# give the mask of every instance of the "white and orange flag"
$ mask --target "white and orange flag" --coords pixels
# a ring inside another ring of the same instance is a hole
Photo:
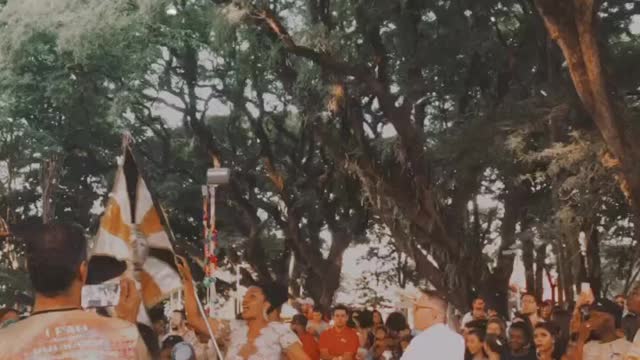
[[[107,206],[101,219],[100,226],[92,252],[92,256],[107,256],[132,264],[140,261],[139,276],[143,303],[146,308],[151,308],[182,287],[182,283],[174,261],[174,251],[167,231],[161,220],[161,209],[156,205],[150,192],[138,169],[130,149],[125,147],[123,161],[119,161],[114,184]],[[136,252],[136,245],[141,243],[148,245],[148,254],[140,260]]]

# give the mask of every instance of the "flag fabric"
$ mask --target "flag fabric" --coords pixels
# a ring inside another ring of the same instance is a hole
[[[92,252],[92,256],[111,257],[129,264],[137,264],[136,270],[138,271],[143,304],[147,308],[153,307],[183,286],[174,261],[173,247],[169,236],[161,217],[161,209],[154,200],[135,162],[131,149],[127,146],[117,169],[112,193],[100,222],[100,228],[97,235]]]

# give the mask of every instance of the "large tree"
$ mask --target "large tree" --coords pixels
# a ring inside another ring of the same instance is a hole
[[[640,215],[640,169],[637,165],[640,160],[640,144],[637,140],[640,132],[637,121],[638,112],[626,100],[627,95],[637,96],[637,81],[616,81],[616,71],[607,66],[607,58],[616,55],[611,53],[616,43],[624,43],[624,38],[609,38],[613,32],[621,35],[635,37],[629,32],[632,16],[640,14],[640,6],[637,2],[623,1],[576,0],[559,2],[544,0],[536,0],[535,3],[544,21],[550,37],[560,46],[565,57],[577,93],[586,111],[596,124],[609,151],[602,159],[606,166],[615,170],[622,189],[636,213]],[[637,56],[637,52],[628,55]]]
[[[619,189],[612,188],[598,128],[588,119],[604,112],[583,111],[584,96],[577,97],[562,56],[547,33],[552,15],[542,10],[542,17],[532,1],[392,1],[372,0],[168,1],[116,1],[91,8],[77,3],[69,7],[84,20],[93,18],[98,24],[93,31],[89,21],[67,22],[55,8],[42,12],[10,2],[1,16],[13,28],[3,27],[5,56],[0,100],[2,153],[12,176],[30,179],[24,189],[9,181],[9,194],[0,198],[23,218],[40,215],[38,203],[50,195],[56,219],[74,219],[89,227],[91,205],[104,194],[120,128],[131,130],[152,183],[166,207],[181,248],[199,256],[200,186],[207,168],[217,161],[233,170],[232,182],[219,192],[221,238],[230,261],[250,263],[253,276],[286,281],[327,306],[340,284],[343,255],[351,244],[369,241],[373,225],[388,232],[394,259],[410,259],[405,262],[422,280],[448,293],[452,302],[463,309],[475,292],[495,299],[497,307],[504,312],[515,253],[521,253],[527,270],[527,286],[541,295],[544,272],[557,270],[565,296],[572,296],[572,287],[589,277],[597,284],[603,271],[630,282],[637,274],[635,260],[613,261],[638,244],[626,238],[639,234],[628,223],[628,210]],[[602,3],[600,40],[612,69],[626,72],[624,77],[613,71],[610,79],[627,93],[625,113],[637,112],[637,68],[631,59],[638,51],[636,35],[628,33],[628,16],[638,10],[621,2]],[[619,162],[621,184],[632,184],[630,168],[606,137],[604,143]],[[579,255],[581,232],[591,243],[585,255]],[[21,136],[29,131],[47,141],[31,141]],[[631,128],[633,123],[614,121],[617,130]],[[625,185],[620,188],[633,200],[634,187]],[[55,186],[42,193],[43,178]],[[600,265],[598,249],[608,256]]]
[[[328,110],[322,116],[319,132],[324,144],[359,180],[378,219],[391,229],[394,240],[416,263],[417,269],[432,285],[448,292],[455,303],[464,307],[472,290],[500,295],[503,301],[513,262],[513,253],[508,250],[515,244],[517,228],[528,224],[527,214],[521,209],[533,192],[540,191],[536,183],[521,180],[532,169],[507,158],[500,126],[517,126],[520,114],[542,98],[549,96],[552,109],[568,101],[570,110],[574,107],[561,67],[562,61],[558,53],[549,45],[543,22],[530,2],[334,1],[309,2],[249,2],[227,5],[225,11],[241,18],[256,31],[272,38],[272,45],[287,55],[278,64],[285,74],[296,74],[301,67],[315,66],[325,87]],[[504,210],[500,223],[500,249],[495,265],[482,257],[487,244],[482,225],[490,228],[493,220],[488,215],[483,222],[476,206],[468,207],[494,172],[504,188],[498,196]],[[603,36],[613,40],[625,32],[625,21],[620,21]],[[578,243],[575,232],[560,240],[560,248]],[[545,252],[539,247],[538,273],[542,274]],[[559,111],[548,111],[540,116],[557,117]],[[291,19],[309,19],[306,27]],[[620,4],[607,4],[612,10]],[[635,171],[628,165],[627,173]]]

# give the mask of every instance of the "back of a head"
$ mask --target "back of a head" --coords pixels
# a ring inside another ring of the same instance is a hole
[[[358,322],[359,323],[361,328],[369,328],[373,327],[373,312],[365,309],[365,310],[360,311],[357,318]]]
[[[387,318],[385,325],[388,329],[395,332],[399,332],[408,328],[407,318],[402,313],[398,312],[392,312]]]
[[[285,285],[275,282],[267,281],[257,285],[261,290],[264,294],[265,298],[271,305],[267,312],[270,313],[275,310],[279,310],[288,300],[288,289]]]
[[[488,320],[482,319],[484,320],[473,320],[467,323],[466,323],[464,327],[471,330],[477,330],[482,332],[486,332],[487,327],[488,323]]]
[[[422,290],[422,294],[428,297],[429,300],[438,311],[444,316],[446,316],[448,309],[448,302],[445,295],[439,291],[435,290],[426,289]]]
[[[308,321],[307,317],[301,314],[297,314],[293,316],[291,322],[295,325],[299,325],[305,328],[306,328]]]
[[[35,292],[48,297],[55,297],[65,293],[69,289],[77,275],[79,266],[87,257],[87,241],[80,228],[65,224],[47,224],[33,227],[23,235],[26,246],[26,253],[28,272]]]

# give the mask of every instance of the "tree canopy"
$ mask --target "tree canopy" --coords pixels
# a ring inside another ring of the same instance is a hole
[[[640,115],[640,38],[631,20],[640,14],[640,5],[630,1],[528,1],[304,0],[208,1],[202,0],[94,2],[63,0],[49,8],[11,0],[0,10],[0,211],[14,225],[38,219],[79,222],[90,232],[96,229],[100,206],[107,194],[122,131],[130,131],[183,250],[199,256],[200,188],[206,170],[215,160],[232,169],[232,182],[219,190],[220,224],[227,263],[250,263],[250,276],[287,282],[327,307],[340,287],[341,270],[346,249],[356,244],[370,244],[369,257],[394,266],[380,266],[394,275],[366,274],[403,285],[426,283],[447,293],[452,304],[464,309],[474,294],[483,293],[501,311],[506,312],[510,279],[517,254],[525,265],[527,288],[540,296],[548,274],[556,275],[560,300],[570,300],[578,284],[589,279],[596,292],[624,291],[638,275],[640,243],[640,151],[636,140]]]

